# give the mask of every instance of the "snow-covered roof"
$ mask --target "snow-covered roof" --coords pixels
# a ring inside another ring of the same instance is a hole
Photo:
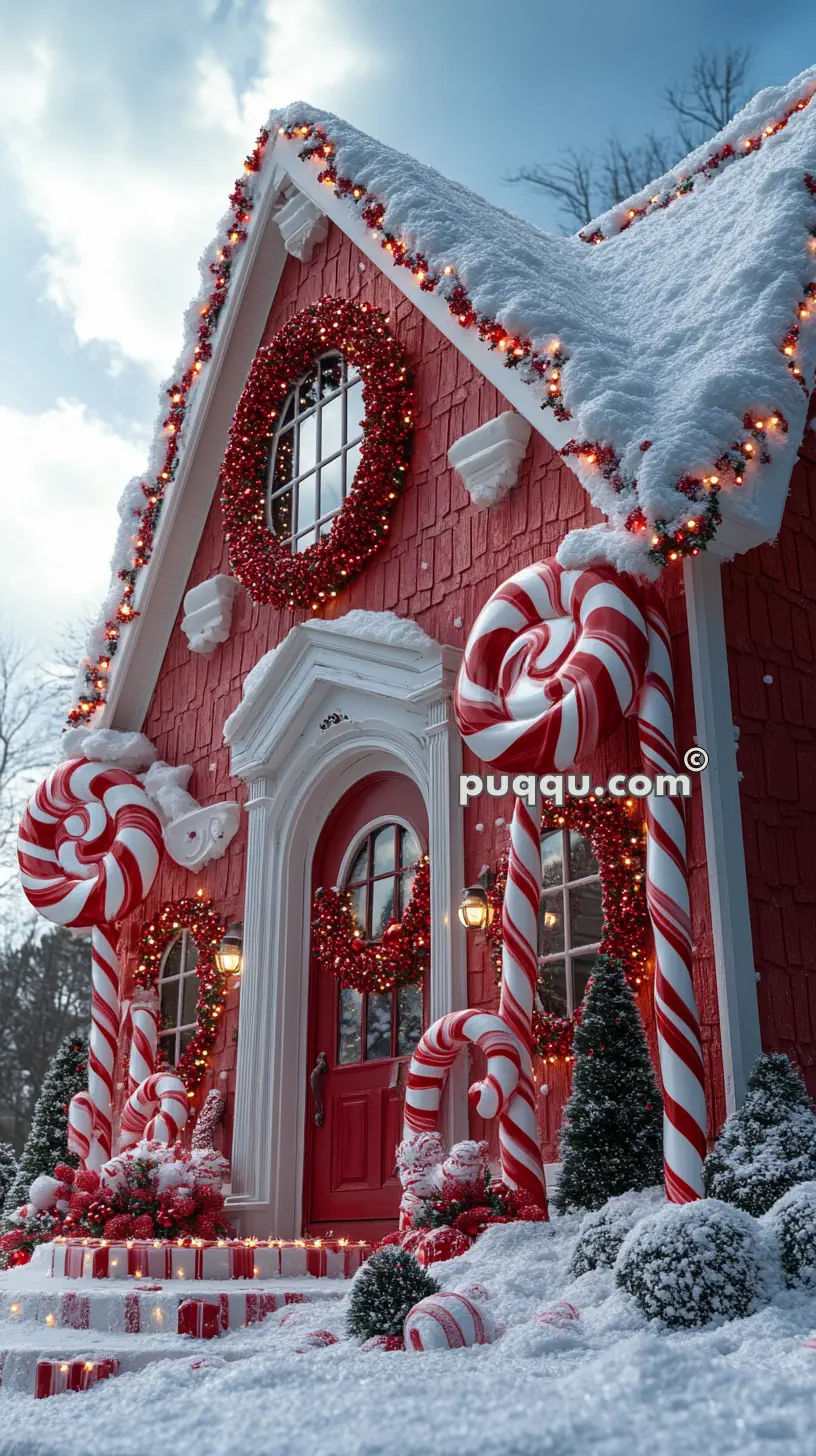
[[[623,569],[654,576],[665,561],[693,550],[716,530],[720,512],[758,527],[754,539],[773,534],[804,426],[816,359],[816,116],[816,66],[786,85],[761,91],[721,133],[648,188],[570,237],[553,236],[325,113],[300,102],[272,114],[246,167],[218,236],[202,260],[202,290],[187,312],[184,350],[165,391],[148,474],[129,484],[123,497],[112,587],[80,675],[78,719],[87,719],[105,700],[105,674],[122,626],[132,618],[157,533],[160,505],[183,455],[188,411],[217,340],[218,317],[265,192],[280,186],[281,165],[298,181],[308,173],[332,194],[332,216],[376,253],[385,271],[423,296],[440,294],[465,336],[477,335],[529,388],[541,432],[554,438],[549,419],[567,420],[575,442],[565,452],[607,524],[569,533],[558,553],[567,566],[604,559]],[[134,510],[146,511],[150,530],[134,529]]]

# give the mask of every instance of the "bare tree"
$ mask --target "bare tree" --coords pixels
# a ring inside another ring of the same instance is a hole
[[[32,661],[33,653],[11,639],[0,637],[0,889],[7,881],[1,866],[16,828],[20,802],[30,788],[35,770],[42,768],[51,755],[48,744],[51,736],[47,714],[43,714],[41,670]]]
[[[683,84],[665,89],[664,100],[673,118],[673,131],[667,138],[650,131],[642,143],[628,147],[613,135],[607,138],[596,153],[569,148],[560,162],[534,164],[513,174],[507,181],[530,185],[556,201],[568,225],[582,227],[587,221],[626,199],[669,170],[675,160],[721,129],[747,98],[746,87],[751,60],[750,50],[730,48],[721,57],[700,52]]]

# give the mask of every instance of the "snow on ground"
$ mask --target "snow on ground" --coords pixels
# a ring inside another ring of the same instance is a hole
[[[493,1309],[509,1328],[495,1346],[441,1353],[362,1353],[350,1342],[297,1355],[304,1331],[325,1328],[343,1333],[343,1305],[327,1303],[272,1316],[257,1334],[258,1353],[245,1360],[193,1371],[186,1362],[160,1362],[139,1373],[119,1377],[87,1393],[36,1401],[9,1395],[0,1404],[0,1456],[153,1456],[165,1450],[176,1456],[311,1456],[470,1456],[565,1456],[590,1452],[597,1456],[686,1456],[689,1451],[745,1456],[812,1456],[816,1384],[816,1352],[801,1348],[816,1322],[816,1298],[780,1291],[766,1308],[749,1318],[696,1331],[668,1332],[643,1320],[631,1299],[616,1291],[610,1271],[595,1271],[570,1282],[567,1269],[580,1219],[572,1216],[546,1225],[520,1224],[492,1228],[465,1256],[433,1269],[447,1288],[479,1279],[493,1292]],[[565,1297],[581,1309],[581,1320],[564,1328],[536,1325],[531,1316]],[[245,1333],[194,1346],[191,1355],[217,1357]]]

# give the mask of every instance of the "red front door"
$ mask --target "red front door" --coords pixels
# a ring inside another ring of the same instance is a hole
[[[314,1072],[307,1093],[306,1164],[304,1183],[304,1229],[308,1233],[354,1237],[380,1236],[396,1225],[401,1190],[394,1169],[395,1149],[401,1135],[404,1070],[423,1028],[424,986],[415,983],[384,993],[362,993],[340,986],[331,969],[311,961],[310,982],[309,1071]],[[427,818],[421,794],[411,781],[397,774],[380,774],[363,781],[342,800],[325,825],[314,858],[312,890],[340,883],[352,893],[358,923],[368,941],[378,941],[387,922],[400,916],[410,895],[414,865],[427,846]],[[322,1103],[323,1123],[314,1121],[318,1102]]]

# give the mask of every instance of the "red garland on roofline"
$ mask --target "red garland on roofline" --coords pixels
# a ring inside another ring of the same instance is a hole
[[[163,955],[170,941],[185,929],[190,933],[198,953],[196,969],[199,984],[195,1034],[182,1053],[175,1070],[185,1083],[189,1094],[193,1094],[207,1074],[209,1052],[216,1038],[219,1022],[228,996],[227,977],[219,970],[215,957],[226,928],[214,910],[211,901],[201,898],[187,898],[165,903],[143,928],[140,942],[139,959],[135,980],[138,985],[154,989],[158,981]]]
[[[167,390],[170,407],[161,427],[161,435],[166,440],[161,468],[153,479],[141,485],[147,503],[135,513],[133,555],[131,565],[118,571],[122,585],[121,597],[114,615],[105,625],[106,651],[85,669],[86,688],[66,717],[70,725],[85,721],[106,702],[108,674],[119,644],[121,628],[138,615],[132,603],[138,576],[150,559],[165,496],[176,475],[184,426],[188,411],[190,394],[213,350],[213,339],[228,293],[236,254],[246,241],[254,203],[250,179],[261,172],[269,136],[264,127],[244,164],[245,176],[237,180],[229,199],[231,216],[219,241],[215,260],[208,265],[214,281],[210,292],[199,308],[201,319],[188,365]]]
[[[621,219],[618,233],[625,231],[642,218],[667,208],[673,202],[693,191],[695,184],[694,177],[700,176],[708,180],[729,164],[754,155],[768,138],[783,130],[794,115],[806,109],[816,94],[814,90],[807,98],[802,98],[775,121],[767,124],[760,133],[745,139],[742,150],[737,150],[730,144],[726,144],[719,150],[712,153],[703,164],[697,167],[667,192],[655,194],[647,203],[638,208],[629,208]],[[596,245],[612,239],[617,233],[605,235],[599,227],[589,233],[579,232],[578,237],[586,243]]]
[[[623,964],[629,983],[636,992],[647,976],[651,946],[651,931],[645,892],[646,825],[632,819],[637,801],[590,797],[581,801],[571,801],[561,806],[543,805],[541,832],[567,828],[589,839],[601,872],[603,932],[598,953],[611,955]],[[582,1019],[579,1005],[571,1018],[533,1008],[533,1052],[548,1061],[572,1060],[572,1043],[575,1025]],[[507,875],[507,854],[498,861],[495,882],[488,895],[495,914],[487,932],[496,978],[501,980],[503,940],[501,918]]]
[[[559,421],[572,418],[563,400],[563,367],[570,357],[559,340],[553,340],[547,353],[536,350],[528,339],[510,334],[496,319],[477,313],[464,284],[450,264],[434,275],[421,251],[411,251],[402,240],[382,227],[387,205],[369,194],[363,184],[339,175],[333,160],[334,144],[320,126],[300,122],[280,131],[287,140],[306,140],[299,159],[322,164],[317,180],[333,188],[335,197],[361,205],[361,217],[396,266],[410,268],[422,291],[440,293],[463,328],[476,327],[483,342],[503,353],[505,366],[520,369],[527,384],[546,383],[548,391],[541,408],[551,407]],[[751,441],[734,444],[718,458],[710,475],[698,478],[688,474],[676,483],[675,489],[699,508],[684,525],[672,528],[663,518],[650,524],[640,506],[635,506],[626,519],[625,528],[635,535],[652,529],[650,558],[661,566],[706,549],[721,522],[718,486],[725,480],[741,486],[744,468],[755,451]],[[619,494],[636,493],[637,479],[622,476],[619,457],[610,444],[572,440],[561,450],[563,456],[578,455],[588,464],[603,462],[603,473]],[[808,389],[795,358],[800,326],[795,322],[779,346],[791,372],[806,394]],[[809,101],[798,103],[784,117],[766,127],[760,138],[751,140],[751,150],[757,150],[764,138],[782,129],[794,113],[805,108]],[[811,317],[809,304],[816,298],[816,282],[810,282],[796,311],[799,319]],[[697,170],[701,173],[736,155],[728,145]],[[764,425],[745,415],[746,427],[765,441]],[[783,433],[788,429],[783,417],[777,410],[771,418]],[[816,180],[806,173],[803,184],[816,197]],[[675,195],[683,195],[694,183],[679,184]],[[603,235],[598,232],[583,241],[603,242]],[[764,449],[756,459],[770,460]],[[627,226],[640,214],[633,210]]]
[[[341,985],[362,992],[383,992],[422,978],[430,963],[430,862],[427,854],[418,861],[411,896],[400,921],[391,921],[385,929],[380,943],[367,944],[354,918],[352,898],[349,892],[336,889],[317,889],[312,909],[312,952],[316,960],[336,976]]]
[[[283,607],[310,606],[314,611],[350,582],[379,548],[389,529],[389,516],[405,479],[413,414],[413,401],[403,349],[388,330],[386,317],[373,306],[325,296],[290,319],[270,343],[258,350],[236,412],[221,473],[223,515],[233,575],[247,587],[254,601]],[[328,350],[338,350],[362,377],[365,412],[361,458],[352,486],[325,535],[304,551],[295,552],[276,538],[265,518],[270,456],[275,444],[276,426],[283,405],[294,384]]]

